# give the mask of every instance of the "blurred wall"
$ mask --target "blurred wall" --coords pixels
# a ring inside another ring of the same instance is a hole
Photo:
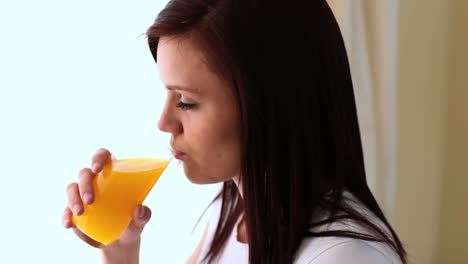
[[[447,102],[449,79],[449,33],[450,1],[430,0],[414,0],[410,1],[400,1],[400,25],[399,62],[398,108],[397,185],[396,192],[394,225],[408,252],[410,263],[421,264],[428,264],[433,263],[437,252],[438,240],[442,177],[445,167],[445,146],[447,115]]]
[[[466,240],[468,233],[468,157],[468,18],[468,2],[457,0],[446,1],[432,0],[415,0],[411,1],[401,1],[400,18],[399,86],[398,169],[395,227],[408,248],[410,263],[440,263],[457,264],[468,263],[468,244]]]
[[[460,0],[414,0],[400,2],[398,21],[389,21],[398,24],[398,41],[397,106],[397,142],[396,183],[394,205],[394,214],[390,219],[408,252],[409,264],[468,264],[468,188],[468,1]],[[361,2],[367,26],[367,33],[370,38],[369,53],[377,66],[384,63],[384,55],[372,52],[372,35],[385,29],[375,21],[383,15],[377,6],[385,4],[385,0],[377,0],[373,2]],[[328,0],[332,7],[343,29],[347,29],[352,5],[351,0]],[[379,193],[381,189],[377,189],[376,197],[381,197],[384,193]]]
[[[468,139],[468,1],[452,0],[450,23],[449,65],[448,107],[446,132],[445,167],[442,177],[442,185],[440,219],[440,235],[438,241],[438,250],[437,263],[468,264]]]
[[[345,6],[343,0],[327,0],[328,3],[333,11],[334,14],[337,19],[339,24],[340,24],[340,27],[343,27],[343,19],[345,11]]]

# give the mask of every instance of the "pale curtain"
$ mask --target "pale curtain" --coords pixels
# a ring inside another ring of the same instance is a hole
[[[345,40],[351,67],[356,97],[357,107],[363,143],[368,182],[388,218],[392,219],[394,212],[394,202],[396,179],[397,114],[397,57],[399,1],[395,0],[390,1],[380,0],[367,1],[363,0],[328,0],[340,24]]]

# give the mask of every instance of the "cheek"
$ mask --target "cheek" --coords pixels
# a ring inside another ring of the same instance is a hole
[[[232,153],[237,152],[240,147],[240,137],[239,128],[236,124],[235,120],[230,119],[226,120],[218,119],[219,120],[213,121],[212,125],[205,128],[206,133],[203,136],[203,142],[212,154],[214,157],[221,159],[231,156]]]
[[[192,123],[191,127],[184,130],[185,135],[190,142],[191,148],[194,152],[194,160],[199,165],[198,167],[205,173],[206,177],[217,178],[221,180],[225,180],[234,176],[238,173],[240,158],[240,131],[237,120],[233,119],[221,119],[217,117],[208,122],[206,120]]]
[[[224,129],[226,128],[221,126],[215,125],[217,126],[200,127],[200,130],[194,130],[192,135],[186,135],[190,136],[191,144],[195,151],[202,157],[210,158],[214,162],[216,161],[221,162],[229,157],[232,152],[237,152],[236,149],[239,148],[239,141],[237,138],[238,134],[231,129]]]
[[[183,120],[185,138],[190,141],[190,145],[198,152],[209,153],[213,156],[222,158],[227,150],[230,152],[240,147],[240,121],[237,115],[233,114],[234,111],[225,111],[227,107],[222,107],[218,105],[211,105],[213,106],[208,106],[202,111],[195,113]],[[217,109],[224,109],[221,111]]]
[[[231,123],[227,123],[222,126],[217,127],[216,132],[212,134],[211,138],[212,142],[208,143],[207,141],[207,146],[214,146],[210,151],[211,157],[213,157],[213,161],[212,166],[217,169],[219,169],[218,173],[226,175],[225,177],[232,177],[238,174],[239,169],[240,157],[240,136],[238,132],[239,128]]]

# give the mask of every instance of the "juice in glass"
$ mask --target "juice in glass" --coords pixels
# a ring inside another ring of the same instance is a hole
[[[168,160],[145,158],[131,158],[133,159],[114,160],[106,164],[101,172],[94,178],[93,185],[95,193],[95,198],[93,203],[89,205],[84,204],[84,211],[82,215],[78,216],[72,216],[73,229],[78,236],[91,245],[97,247],[102,248],[112,243],[118,239],[128,226],[132,219],[133,211],[138,205],[142,204],[144,200],[169,163]]]

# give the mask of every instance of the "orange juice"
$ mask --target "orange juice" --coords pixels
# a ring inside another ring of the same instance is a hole
[[[93,182],[95,194],[95,198],[93,203],[89,205],[84,204],[84,213],[79,216],[73,216],[72,221],[75,226],[74,230],[77,235],[90,244],[97,247],[104,247],[112,243],[119,238],[131,221],[133,217],[133,212],[136,207],[141,204],[160,176],[167,166],[169,161],[167,160],[144,158],[131,158],[133,159],[114,160],[105,165],[102,172],[95,177]]]

